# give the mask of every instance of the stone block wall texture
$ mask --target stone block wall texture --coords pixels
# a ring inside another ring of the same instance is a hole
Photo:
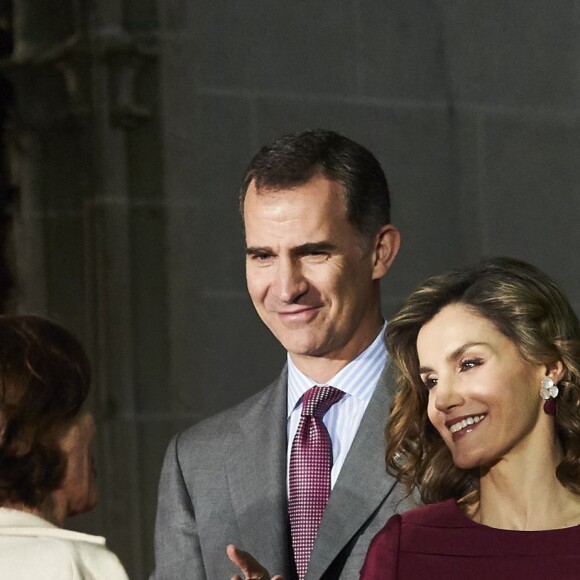
[[[14,2],[16,46],[9,77],[16,87],[17,119],[9,136],[13,176],[21,194],[14,211],[12,255],[18,282],[12,309],[51,315],[75,330],[87,344],[95,369],[93,402],[99,425],[98,455],[102,500],[95,512],[70,524],[105,535],[134,578],[146,578],[153,567],[152,538],[158,477],[164,449],[173,433],[256,392],[278,374],[285,355],[255,315],[245,289],[243,232],[237,213],[237,190],[245,165],[261,145],[282,134],[308,128],[333,128],[369,147],[382,162],[392,187],[394,223],[402,230],[402,251],[382,287],[387,316],[413,287],[429,275],[489,255],[509,255],[529,260],[551,274],[565,289],[580,311],[580,227],[580,6],[576,1],[362,0],[274,2],[219,0],[59,0],[46,9],[41,2]],[[62,68],[79,81],[79,91],[65,84]]]

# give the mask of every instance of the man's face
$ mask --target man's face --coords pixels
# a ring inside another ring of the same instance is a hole
[[[247,248],[246,269],[248,290],[259,316],[280,342],[291,354],[296,364],[307,357],[322,357],[346,363],[356,357],[375,337],[381,325],[378,282],[384,271],[377,273],[374,241],[368,240],[366,245],[352,224],[348,221],[343,188],[339,183],[318,176],[303,185],[287,190],[257,192],[253,181],[249,186],[244,205],[244,216]]]

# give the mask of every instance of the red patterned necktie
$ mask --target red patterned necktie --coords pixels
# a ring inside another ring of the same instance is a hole
[[[291,450],[289,472],[289,511],[292,541],[298,575],[300,580],[305,576],[311,552],[319,525],[330,494],[330,478],[332,463],[332,444],[327,430],[322,419],[331,406],[340,400],[345,393],[333,387],[325,386],[323,387],[313,387],[304,394],[301,417]]]

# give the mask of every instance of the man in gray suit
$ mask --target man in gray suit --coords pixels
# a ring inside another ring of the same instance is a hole
[[[357,579],[370,540],[396,510],[401,510],[399,486],[384,472],[384,431],[390,396],[379,285],[399,251],[399,232],[390,222],[390,202],[386,179],[380,165],[367,149],[331,131],[307,131],[282,138],[261,149],[251,162],[241,189],[240,204],[245,227],[247,286],[254,305],[262,320],[288,352],[288,362],[279,379],[252,398],[177,435],[169,444],[161,476],[155,538],[155,580],[226,580],[239,571],[248,578],[267,578],[266,572],[242,549],[253,555],[266,569],[289,580],[296,577],[288,510],[288,470],[291,446],[298,427],[304,393],[314,385],[332,385],[346,394],[323,416],[332,446],[331,492],[307,564],[306,579]]]

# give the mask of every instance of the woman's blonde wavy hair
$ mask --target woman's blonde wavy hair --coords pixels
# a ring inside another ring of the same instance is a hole
[[[459,469],[454,465],[450,451],[430,422],[427,415],[428,392],[420,378],[416,342],[420,328],[448,304],[463,304],[490,321],[515,345],[524,359],[532,363],[547,364],[562,360],[566,372],[560,386],[555,418],[556,430],[564,455],[556,471],[559,482],[575,493],[580,494],[580,323],[564,294],[547,275],[527,263],[509,258],[492,258],[470,267],[431,277],[411,294],[396,315],[389,321],[386,339],[398,387],[392,405],[387,430],[386,469],[404,484],[409,495],[417,489],[424,503],[433,503],[451,498],[477,499],[478,495],[478,472]]]

